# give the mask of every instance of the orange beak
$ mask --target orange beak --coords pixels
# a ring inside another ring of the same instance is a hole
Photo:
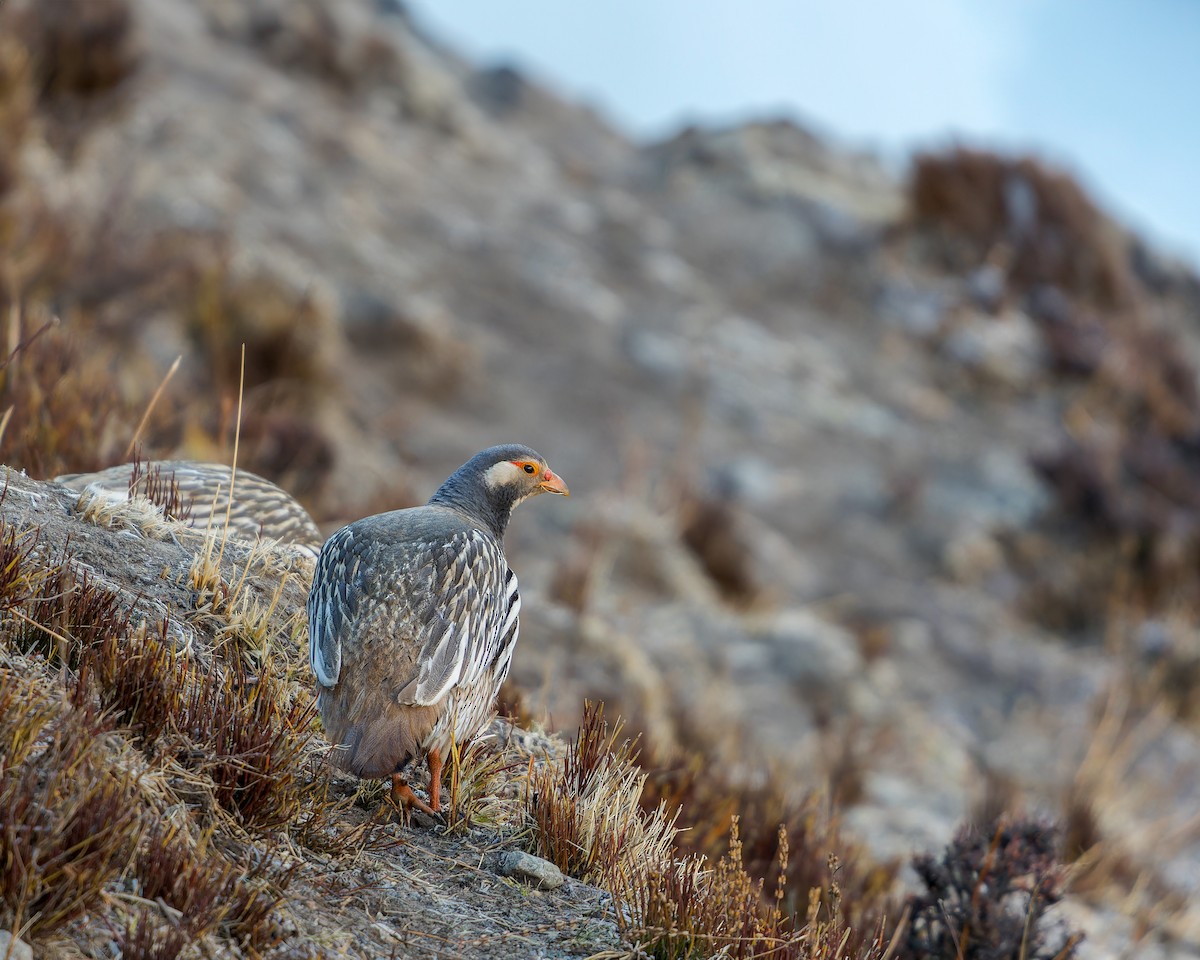
[[[541,491],[560,495],[569,496],[569,490],[562,478],[555,474],[547,468],[544,473],[542,480],[538,486]]]

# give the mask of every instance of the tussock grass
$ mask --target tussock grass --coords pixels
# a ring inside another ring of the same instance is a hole
[[[0,612],[9,613],[15,608],[21,607],[28,602],[48,575],[48,571],[33,560],[32,555],[38,541],[38,532],[34,530],[19,530],[6,523],[0,523]],[[4,491],[0,496],[0,505],[8,492]]]
[[[288,704],[267,676],[249,677],[236,661],[229,669],[217,669],[195,676],[184,699],[179,725],[193,748],[186,756],[212,783],[214,799],[244,825],[262,832],[286,827],[299,813],[309,785],[303,770],[306,749],[315,732],[312,725],[313,706],[296,701]]]
[[[178,824],[156,819],[152,824],[135,860],[133,874],[136,879],[136,893],[145,900],[163,904],[173,912],[173,929],[184,934],[189,940],[201,938],[216,929],[232,909],[238,871],[225,857],[211,848],[211,832],[196,842]],[[148,931],[132,931],[142,938],[155,931],[152,924]]]
[[[647,813],[637,805],[645,785],[646,775],[637,765],[633,744],[620,738],[621,724],[609,726],[603,716],[603,705],[588,702],[585,707],[576,741],[560,764],[545,764],[530,771],[525,805],[532,825],[534,852],[556,864],[563,872],[580,879],[600,883],[634,869],[635,862],[669,863],[676,832],[675,819],[663,808]]]
[[[7,929],[25,931],[32,937],[45,936],[99,905],[105,888],[128,868],[143,829],[134,800],[138,782],[129,772],[110,763],[93,717],[55,701],[44,683],[0,670],[0,809],[5,812],[0,824],[0,923]]]
[[[811,889],[805,912],[798,916],[787,908],[788,831],[781,826],[778,832],[778,882],[764,895],[764,879],[752,877],[745,868],[737,816],[730,826],[729,851],[712,865],[703,857],[692,855],[663,868],[644,865],[624,878],[614,891],[624,931],[646,955],[664,960],[718,956],[748,960],[767,957],[793,960],[835,960],[843,957],[877,960],[885,955],[887,946],[882,929],[877,929],[871,939],[852,945],[852,932],[839,910],[840,901],[836,896],[831,907],[824,905],[820,889]]]
[[[741,861],[748,875],[762,878],[767,889],[775,890],[782,883],[787,894],[781,906],[792,916],[806,916],[814,892],[827,914],[835,909],[853,930],[847,947],[852,951],[865,945],[865,937],[873,935],[885,917],[898,917],[903,907],[894,893],[898,863],[874,863],[861,846],[845,836],[836,807],[819,791],[801,792],[768,768],[763,782],[752,785],[730,780],[727,764],[694,742],[669,755],[656,751],[649,751],[650,776],[641,802],[646,809],[663,805],[680,810],[678,844],[681,851],[716,863],[731,853],[732,824],[737,818]],[[781,856],[785,836],[789,855]]]
[[[185,701],[190,676],[183,657],[169,640],[169,621],[163,620],[156,635],[145,625],[127,636],[111,632],[89,651],[80,680],[81,686],[87,686],[108,716],[118,725],[125,728],[144,749],[151,750],[163,735],[171,731]]]
[[[617,922],[642,955],[664,958],[724,956],[875,960],[884,956],[897,935],[886,932],[885,912],[902,908],[887,899],[894,875],[891,867],[873,871],[862,865],[846,870],[835,850],[858,853],[841,839],[834,820],[820,817],[814,799],[800,805],[785,804],[781,790],[753,791],[734,789],[699,766],[673,781],[673,788],[650,788],[631,742],[621,739],[619,723],[610,727],[603,719],[603,706],[587,704],[576,742],[559,761],[531,768],[527,781],[526,804],[531,848],[567,872],[606,887],[615,899]],[[843,892],[843,880],[850,880],[852,897]],[[682,823],[695,823],[696,830],[681,830]],[[718,853],[697,852],[695,843]]]
[[[347,827],[338,816],[347,804],[329,804],[312,739],[315,730],[308,698],[275,674],[272,661],[251,675],[240,657],[201,663],[173,645],[169,622],[132,629],[124,615],[113,616],[108,593],[68,574],[74,562],[69,554],[47,561],[34,533],[23,537],[8,525],[0,525],[0,606],[6,613],[0,655],[15,667],[0,669],[0,892],[0,922],[34,941],[65,933],[85,913],[109,914],[122,955],[169,956],[211,936],[234,943],[248,956],[258,956],[283,940],[291,928],[279,916],[279,904],[294,875],[286,832],[323,850],[349,856],[378,840],[370,826]],[[54,638],[52,650],[25,642],[31,636]]]
[[[114,940],[124,960],[175,960],[191,941],[186,931],[172,922],[174,918],[169,915],[165,917],[160,907],[139,910],[136,915],[128,916]]]
[[[74,670],[78,668],[85,653],[107,637],[125,635],[129,630],[129,613],[124,600],[116,593],[95,583],[87,571],[77,572],[70,553],[65,553],[49,567],[39,590],[26,604],[27,613],[18,613],[25,627],[18,635],[17,643],[26,652],[38,652],[48,660]]]
[[[193,507],[192,499],[183,495],[174,471],[163,473],[163,465],[145,461],[139,456],[135,456],[128,484],[128,495],[130,500],[138,496],[144,497],[160,510],[164,517],[185,523],[191,518]]]
[[[500,749],[490,737],[483,736],[464,746],[453,742],[445,766],[445,776],[449,784],[443,795],[446,830],[453,833],[466,833],[478,825],[504,829],[523,820],[523,802],[510,786],[525,773],[526,767],[510,753]]]
[[[36,476],[51,476],[69,472],[95,470],[120,455],[120,433],[130,431],[136,419],[133,407],[121,394],[112,379],[107,360],[94,351],[82,349],[79,338],[70,335],[56,319],[42,318],[37,325],[23,323],[21,311],[10,311],[7,322],[8,343],[16,344],[0,367],[0,410],[13,410],[0,444],[0,459],[23,467]]]
[[[128,500],[115,500],[101,492],[93,490],[84,490],[80,495],[74,510],[81,520],[106,529],[120,528],[136,531],[149,538],[159,540],[178,540],[182,532],[188,529],[183,523],[164,516],[162,509],[147,498],[135,496]]]

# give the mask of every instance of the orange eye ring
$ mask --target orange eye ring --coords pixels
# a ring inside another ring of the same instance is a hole
[[[521,464],[522,468],[526,474],[532,474],[536,473],[536,467],[531,463],[525,462],[527,463]]]

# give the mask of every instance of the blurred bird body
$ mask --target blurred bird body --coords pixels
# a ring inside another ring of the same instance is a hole
[[[162,460],[122,464],[98,472],[58,476],[55,481],[80,491],[92,491],[111,500],[124,500],[134,496],[146,496],[173,483],[177,485],[179,498],[193,527],[202,530],[210,528],[239,539],[252,541],[263,536],[299,547],[314,558],[324,542],[320,530],[302,505],[280,487],[248,471],[238,470],[235,479],[231,467],[221,464],[179,460]],[[233,503],[230,507],[231,486],[233,490]]]
[[[361,777],[392,777],[395,798],[425,808],[408,787],[403,773],[413,760],[424,755],[430,761],[430,811],[438,810],[441,764],[453,745],[473,740],[489,719],[496,695],[508,671],[519,630],[520,597],[516,577],[504,557],[502,539],[513,506],[540,492],[567,493],[566,486],[533,450],[516,444],[489,448],[467,462],[441,486],[427,505],[368,517],[336,531],[321,551],[308,604],[311,663],[318,682],[318,704],[327,733],[335,748],[334,762]]]

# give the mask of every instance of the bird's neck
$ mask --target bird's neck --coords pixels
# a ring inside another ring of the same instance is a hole
[[[430,500],[429,504],[449,507],[465,515],[489,531],[498,541],[502,541],[515,503],[514,499],[502,495],[482,496],[454,482],[453,477],[438,489]]]

